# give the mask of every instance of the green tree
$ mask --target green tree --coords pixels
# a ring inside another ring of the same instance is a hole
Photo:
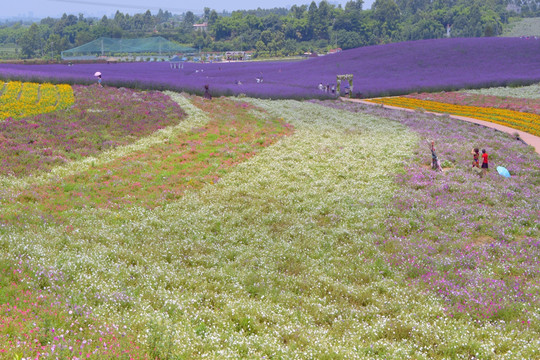
[[[193,12],[189,11],[187,11],[183,19],[183,23],[188,25],[191,26],[194,24],[195,24],[195,16]]]
[[[394,0],[376,0],[372,7],[373,13],[373,17],[382,24],[386,24],[387,27],[392,30],[396,29],[398,24],[400,20],[400,12],[399,8]]]
[[[57,34],[52,33],[49,37],[46,44],[45,49],[46,54],[52,58],[56,57],[63,49],[62,47],[63,43],[61,37]]]
[[[34,22],[30,27],[24,34],[20,40],[19,45],[21,48],[21,52],[24,57],[29,58],[34,57],[38,53],[41,48],[40,45],[41,40],[38,25]]]
[[[360,0],[354,1],[356,0],[351,0],[347,2],[345,6],[345,12],[353,12],[357,14],[359,14],[362,10],[364,1]]]
[[[155,25],[154,19],[151,14],[150,10],[148,10],[144,13],[143,17],[143,21],[144,27],[146,30],[152,30]]]
[[[394,0],[376,0],[372,7],[373,18],[378,22],[378,26],[375,32],[379,43],[387,43],[396,40],[396,34],[400,20],[400,12],[398,7]]]
[[[427,16],[412,24],[408,24],[408,26],[404,26],[403,35],[403,41],[412,40],[429,39],[440,38],[444,37],[446,32],[445,27],[441,23],[434,19]]]
[[[314,37],[318,39],[329,39],[330,27],[332,25],[333,17],[332,7],[328,3],[326,0],[324,0],[319,3],[319,6],[316,12],[316,18],[315,16],[316,21],[313,26],[314,32]]]
[[[349,31],[343,30],[341,30],[337,32],[337,39],[339,46],[343,49],[350,49],[359,47],[364,45],[364,42],[361,36],[356,32]]]
[[[313,0],[309,6],[307,13],[307,21],[306,32],[304,38],[304,40],[310,40],[314,38],[314,34],[315,28],[317,25],[318,18],[317,13],[318,8],[315,2]]]
[[[292,15],[295,19],[301,19],[303,18],[305,13],[306,13],[307,7],[306,5],[296,6],[298,5],[293,5],[290,10],[290,11]]]

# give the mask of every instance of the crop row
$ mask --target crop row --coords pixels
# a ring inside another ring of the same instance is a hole
[[[76,93],[76,101],[69,109],[22,119],[0,122],[0,160],[0,175],[26,176],[41,170],[46,172],[59,165],[90,156],[94,156],[107,150],[130,143],[139,138],[171,125],[177,124],[185,115],[181,108],[166,95],[155,92],[140,92],[124,89],[74,86],[67,91],[67,87],[58,86],[59,103],[64,104]]]
[[[424,100],[440,102],[449,104],[475,106],[486,108],[493,108],[513,110],[513,111],[529,113],[540,115],[540,99],[500,96],[484,94],[476,92],[441,92],[437,93],[415,93],[407,95],[406,97]],[[522,87],[526,89],[531,87]],[[517,91],[514,94],[519,95]]]
[[[504,109],[489,108],[476,106],[458,105],[418,99],[403,97],[394,97],[390,98],[371,99],[370,102],[413,109],[419,109],[432,112],[443,113],[465,116],[490,122],[506,126],[538,136],[540,135],[540,115],[520,112]]]
[[[202,95],[206,84],[214,96],[243,94],[260,98],[330,98],[333,94],[318,90],[318,85],[336,85],[337,75],[352,74],[354,79],[353,96],[365,98],[407,94],[413,92],[451,90],[509,85],[524,85],[540,81],[538,41],[532,41],[508,38],[465,38],[425,40],[365,47],[344,51],[337,54],[308,59],[304,61],[247,62],[229,63],[185,63],[181,69],[172,69],[167,62],[100,64],[76,64],[69,66],[58,64],[31,65],[15,64],[0,64],[0,79],[78,84],[89,84],[97,82],[93,74],[98,71],[102,73],[104,86],[128,87],[142,89],[185,91]]]
[[[64,177],[61,186],[55,181],[39,185],[35,184],[19,193],[12,199],[0,199],[5,211],[0,221],[12,221],[15,217],[8,218],[9,208],[14,208],[13,213],[22,214],[20,207],[32,203],[38,213],[47,215],[50,219],[59,217],[60,213],[67,210],[87,208],[119,208],[141,204],[150,209],[168,203],[183,196],[184,192],[189,189],[198,189],[207,184],[215,184],[238,163],[245,161],[284,136],[292,133],[292,128],[286,124],[281,119],[264,117],[247,103],[239,103],[223,98],[206,103],[199,98],[193,98],[193,103],[213,116],[207,124],[173,136],[166,142],[135,150],[124,156],[99,164],[94,161],[90,168],[73,175]],[[6,162],[17,163],[19,158],[32,158],[21,151],[16,156],[12,150]],[[29,222],[32,217],[31,211],[27,208],[25,215],[16,217],[18,222]],[[104,130],[96,126],[94,129],[81,129],[81,131]],[[107,136],[114,136],[113,131]],[[31,153],[35,149],[28,149]]]
[[[0,114],[0,121],[9,118],[16,119],[25,117],[29,117],[68,108],[74,103],[74,98],[73,91],[70,85],[64,84],[55,85],[49,84],[40,84],[28,82],[23,83],[18,81],[14,81],[6,83],[1,91],[0,102],[1,107]]]

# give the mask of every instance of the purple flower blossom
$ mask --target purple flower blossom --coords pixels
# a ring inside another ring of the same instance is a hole
[[[354,94],[366,97],[387,94],[398,94],[437,89],[457,89],[467,87],[480,87],[488,85],[504,85],[512,83],[540,81],[540,40],[512,38],[469,38],[426,40],[367,47],[344,51],[340,53],[296,62],[272,62],[214,63],[205,64],[186,63],[182,69],[172,69],[166,62],[138,63],[62,65],[26,65],[0,64],[0,77],[88,83],[95,82],[93,75],[97,70],[103,73],[103,84],[108,85],[161,89],[184,90],[203,93],[205,84],[209,85],[210,91],[219,94],[244,94],[261,97],[301,97],[306,98],[332,96],[318,89],[318,84],[335,84],[337,74],[354,74]],[[256,82],[262,76],[264,82]]]
[[[462,121],[420,113],[411,113],[345,102],[323,102],[323,104],[355,112],[362,111],[389,118],[404,124],[419,134],[421,139],[414,157],[404,165],[404,171],[394,178],[401,190],[395,194],[390,215],[381,226],[388,230],[378,243],[386,252],[388,261],[404,273],[409,281],[433,291],[448,303],[447,311],[454,315],[465,313],[481,319],[489,318],[512,319],[529,316],[523,310],[540,306],[540,269],[539,265],[540,249],[537,240],[540,236],[538,221],[540,217],[540,159],[534,151],[509,135]],[[490,156],[490,166],[504,165],[513,176],[505,179],[492,170],[483,180],[471,170],[471,151],[472,147],[486,147]],[[429,166],[431,155],[425,140],[434,138],[440,160],[450,163],[442,174],[432,171]]]

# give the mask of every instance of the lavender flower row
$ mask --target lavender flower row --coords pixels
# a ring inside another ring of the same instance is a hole
[[[335,84],[337,74],[354,74],[354,96],[368,97],[408,93],[418,91],[451,90],[513,84],[527,84],[540,81],[540,40],[512,38],[468,38],[427,40],[358,48],[327,56],[295,62],[269,62],[213,63],[205,64],[187,63],[180,69],[173,69],[165,62],[140,63],[61,65],[26,65],[0,64],[0,78],[80,83],[88,84],[94,81],[93,74],[97,71],[102,72],[104,84],[162,90],[167,89],[202,93],[206,84],[214,94],[232,95],[245,94],[256,97],[285,98],[321,98],[334,96],[318,89],[318,84]]]

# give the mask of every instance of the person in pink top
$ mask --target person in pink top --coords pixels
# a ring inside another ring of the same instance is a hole
[[[475,168],[480,168],[479,159],[479,150],[478,148],[474,148],[471,153],[472,153],[473,157],[472,167]]]

